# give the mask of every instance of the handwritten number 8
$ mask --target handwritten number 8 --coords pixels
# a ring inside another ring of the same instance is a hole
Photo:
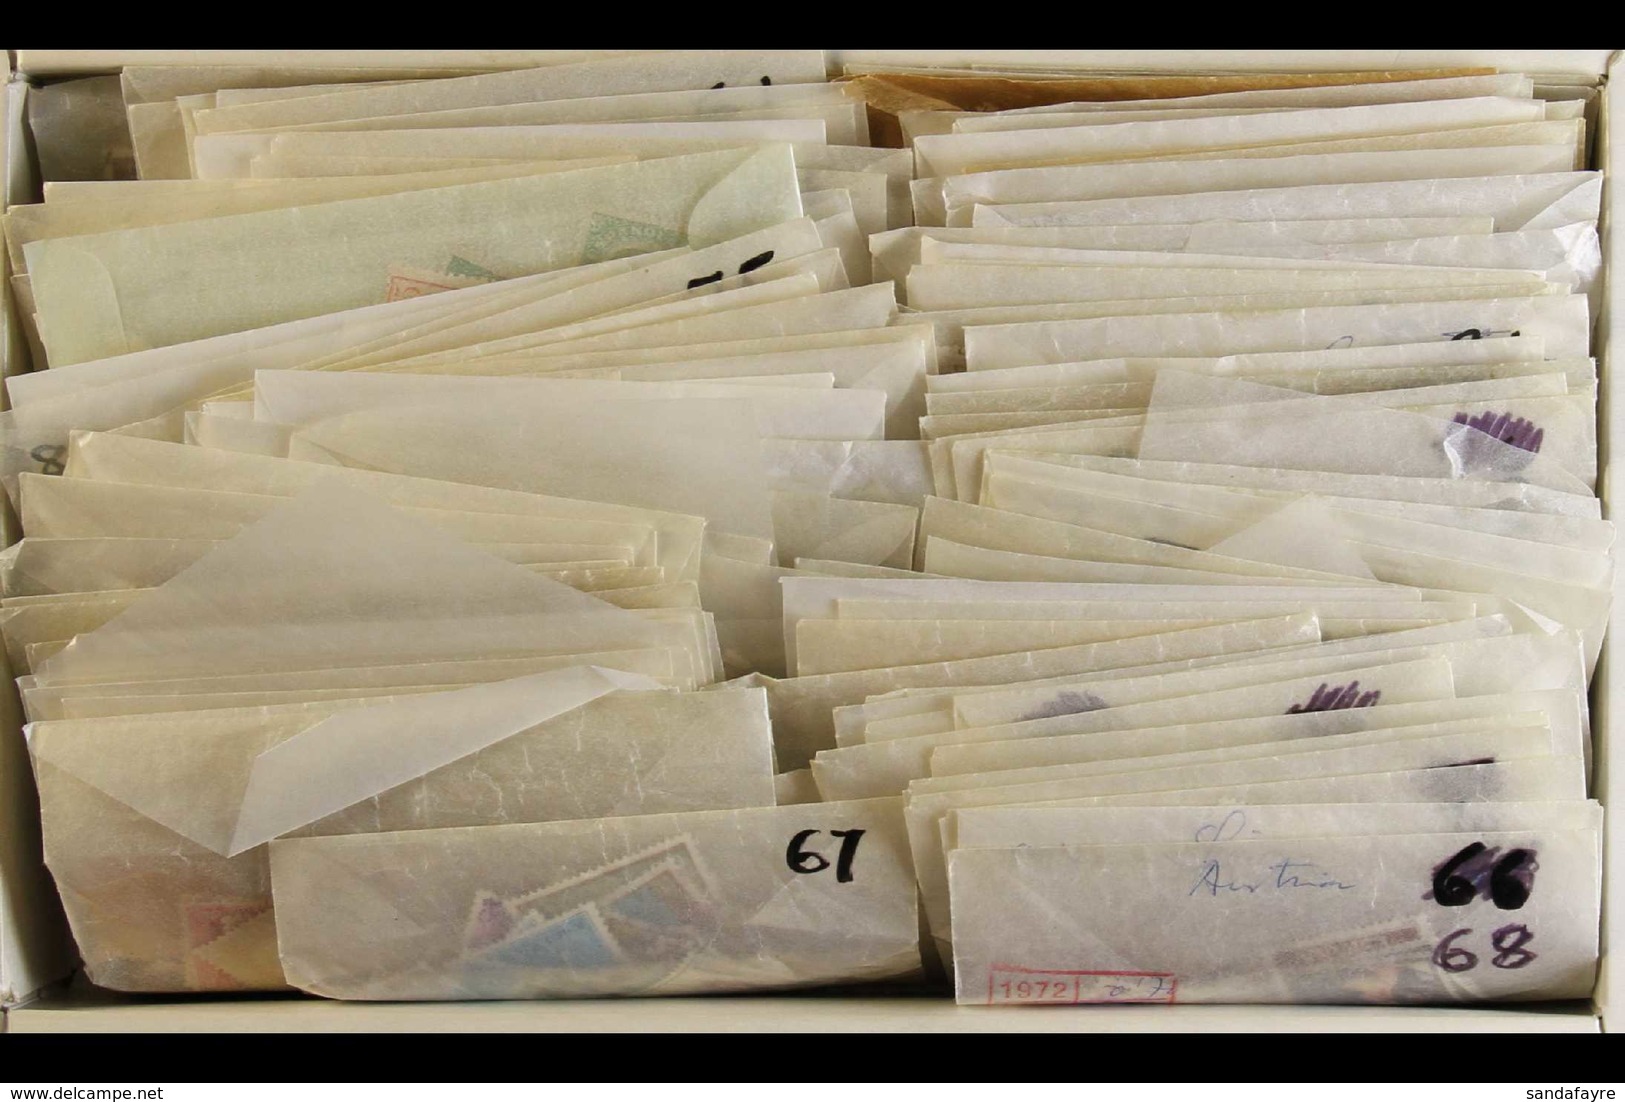
[[[809,839],[820,832],[817,828],[798,832],[791,840],[786,851],[786,863],[791,870],[799,874],[809,875],[824,871],[831,866],[831,862],[820,853],[803,848]],[[852,865],[859,842],[866,831],[862,829],[830,831],[831,836],[843,840],[835,862],[837,883],[845,883],[853,881]]]

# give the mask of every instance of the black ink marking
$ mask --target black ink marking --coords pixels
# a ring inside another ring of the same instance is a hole
[[[1324,682],[1314,691],[1308,701],[1292,705],[1285,714],[1295,714],[1369,707],[1373,706],[1380,700],[1381,690],[1371,690],[1361,694],[1359,680],[1337,687]]]
[[[1432,890],[1423,896],[1447,907],[1465,906],[1478,894],[1478,883],[1468,875],[1458,874],[1458,870],[1468,866],[1488,850],[1483,842],[1474,842],[1461,850],[1433,870]]]
[[[1017,721],[1033,720],[1094,711],[1109,707],[1105,700],[1092,692],[1062,691],[1051,700],[1032,712],[1017,717]]]
[[[771,78],[765,75],[760,78],[761,85],[768,86],[772,84]]]
[[[819,829],[807,829],[799,832],[793,836],[786,850],[786,864],[794,872],[805,875],[815,874],[831,868],[831,862],[821,854],[815,851],[803,848],[811,837],[819,833]],[[848,883],[854,879],[852,868],[859,843],[866,833],[865,829],[830,830],[831,836],[842,840],[835,864],[837,883]]]
[[[1535,867],[1533,851],[1521,848],[1512,850],[1496,864],[1490,875],[1489,887],[1491,900],[1499,910],[1519,910],[1526,903],[1532,891]]]
[[[41,465],[41,472],[48,475],[62,475],[65,470],[65,459],[68,448],[64,445],[48,444],[37,446],[30,451],[30,457]]]
[[[1328,350],[1337,349],[1345,349],[1350,347],[1354,344],[1354,339],[1353,335],[1346,335],[1338,338],[1330,344],[1326,346]]]
[[[715,84],[711,86],[712,90],[721,89],[726,87],[726,82],[720,81]]]
[[[1535,873],[1539,867],[1534,850],[1526,848],[1513,849],[1503,854],[1500,847],[1490,847],[1476,840],[1433,869],[1432,890],[1422,896],[1447,907],[1460,907],[1480,898],[1490,901],[1500,910],[1517,910],[1523,907],[1532,892]]]
[[[694,289],[712,283],[721,281],[724,277],[722,271],[719,270],[706,276],[698,277],[689,280],[687,284],[687,289]]]
[[[738,274],[742,275],[768,264],[775,256],[775,250],[768,250],[747,260],[738,267]]]

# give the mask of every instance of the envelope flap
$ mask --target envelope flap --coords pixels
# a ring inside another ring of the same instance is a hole
[[[254,762],[263,751],[290,738],[312,723],[310,716],[270,717],[255,713],[228,721],[177,720],[172,716],[87,722],[63,721],[35,723],[28,728],[29,747],[36,761],[50,764],[207,849],[224,854],[228,850]]]
[[[262,753],[253,764],[226,856],[233,856],[577,708],[615,690],[660,690],[660,683],[642,676],[587,665],[449,692],[419,696],[335,714]]]
[[[647,620],[498,558],[408,517],[367,495],[332,484],[319,484],[222,543],[103,626],[82,635],[36,670],[42,683],[69,677],[85,681],[134,680],[256,670],[307,669],[316,664],[362,665],[509,653],[573,653],[654,645]]]

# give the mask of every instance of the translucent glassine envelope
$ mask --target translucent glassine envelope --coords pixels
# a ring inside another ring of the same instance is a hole
[[[898,312],[894,289],[886,285],[873,285],[808,296],[786,303],[773,302],[710,316],[688,318],[549,344],[543,350],[547,356],[653,348],[677,344],[756,339],[819,333],[843,332],[888,326]]]
[[[1359,677],[1334,683],[1318,674],[1304,680],[1287,675],[1281,683],[1262,681],[1223,667],[1205,666],[1199,672],[1220,674],[1219,687],[1206,691],[1177,675],[1188,670],[1138,667],[1098,671],[1090,699],[1105,704],[1084,715],[1022,720],[1002,725],[943,729],[940,723],[924,722],[927,733],[915,733],[903,722],[869,724],[865,743],[819,752],[812,767],[821,790],[831,795],[856,790],[889,794],[930,777],[933,753],[948,746],[989,745],[1027,741],[1047,742],[1059,735],[1127,731],[1189,723],[1204,719],[1237,719],[1276,716],[1349,691],[1351,700],[1368,699],[1410,702],[1447,699],[1451,694],[1447,670],[1436,662],[1423,661],[1388,665],[1362,671],[1367,686],[1374,675],[1383,681],[1378,698],[1360,697]]]
[[[1596,220],[1599,211],[1600,177],[1587,171],[1537,175],[1319,185],[1045,204],[1005,205],[978,209],[972,224],[1007,225],[1109,225],[1164,222],[1257,221],[1348,217],[1352,208],[1374,217],[1493,216],[1496,230],[1540,229]]]
[[[998,509],[1044,518],[1086,517],[1095,528],[1147,538],[1167,538],[1198,547],[1228,533],[1224,516],[1262,519],[1266,513],[1312,496],[1346,521],[1348,530],[1370,532],[1417,523],[1461,533],[1464,546],[1480,535],[1549,544],[1577,553],[1607,554],[1615,539],[1613,523],[1588,516],[1505,507],[1484,494],[1468,505],[1316,492],[1317,486],[1375,494],[1396,480],[1379,475],[1363,482],[1361,476],[1315,478],[1323,472],[1299,472],[1209,464],[1135,460],[1084,465],[1056,453],[987,452],[981,497]],[[1088,513],[1088,502],[1104,497],[1115,506],[1115,512]],[[1130,501],[1161,511],[1155,519],[1134,516]],[[1195,539],[1170,535],[1166,525],[1180,527]],[[1581,567],[1582,575],[1595,578],[1595,565]],[[1448,484],[1450,480],[1416,480]]]
[[[914,506],[878,502],[848,500],[819,493],[778,490],[773,493],[773,531],[781,562],[791,562],[802,556],[904,568],[911,563],[919,512]]]
[[[1544,120],[1544,107],[1536,101],[1485,97],[1476,99],[1282,111],[1261,114],[1123,124],[1109,127],[1077,127],[1020,131],[922,136],[914,145],[920,175],[949,175],[975,168],[1151,156],[1162,153],[1411,133],[1465,126],[1499,125]]]
[[[511,682],[363,707],[269,719],[252,710],[227,723],[209,717],[84,721],[34,727],[32,745],[44,797],[52,865],[97,983],[130,990],[250,989],[281,986],[265,848],[233,845],[309,815],[301,835],[394,830],[773,803],[765,717],[759,692],[699,694],[615,693],[642,680],[578,667]],[[131,770],[127,757],[136,750],[151,771]]]
[[[798,768],[820,750],[835,747],[832,711],[836,706],[859,703],[868,696],[907,687],[971,684],[1060,676],[1069,670],[1099,669],[1113,652],[1144,652],[1144,640],[1130,640],[1122,644],[1091,644],[980,658],[786,679],[767,683],[775,727],[776,749],[781,765]],[[1184,632],[1191,642],[1206,641],[1208,654],[1238,647],[1257,648],[1319,638],[1313,617],[1297,616],[1274,621]],[[785,579],[786,622],[790,622],[790,586],[801,579]]]
[[[272,709],[277,705],[336,700],[368,702],[370,698],[461,688],[581,665],[592,665],[651,678],[666,686],[691,689],[697,686],[685,670],[679,676],[670,650],[642,649],[571,655],[299,670],[270,674],[236,674],[207,677],[118,682],[36,684],[35,677],[17,678],[30,721],[87,717],[91,709],[80,705],[93,700],[95,714],[111,716],[248,708]],[[264,694],[251,702],[249,694]]]
[[[532,125],[639,120],[662,121],[691,117],[730,116],[744,111],[852,105],[854,99],[840,85],[816,84],[757,85],[543,100],[427,111],[406,115],[383,115],[324,122],[294,124],[298,129],[323,130],[414,129],[500,125]],[[219,132],[217,110],[203,110],[195,115],[198,134]],[[269,130],[262,122],[246,129]]]
[[[299,840],[273,846],[272,879],[280,915],[279,939],[284,966],[293,985],[330,997],[369,999],[507,998],[690,993],[774,988],[913,975],[920,968],[915,892],[897,800],[680,815],[651,815],[599,822],[374,835],[369,846],[341,840]],[[406,872],[427,862],[436,870],[430,877]]]
[[[25,249],[53,363],[64,364],[362,305],[386,297],[391,263],[438,270],[452,260],[439,242],[461,218],[504,227],[498,250],[465,259],[490,271],[515,275],[682,244],[720,240],[801,215],[789,148],[778,146],[393,195],[155,228],[38,242]],[[322,251],[337,235],[353,242],[370,239],[374,248],[349,250],[341,270]],[[512,219],[494,213],[522,208],[538,220],[527,233],[514,234]],[[244,263],[247,254],[301,274],[277,279]],[[401,226],[442,228],[416,245],[398,240]],[[323,279],[313,280],[293,256],[322,257]],[[253,310],[246,313],[237,289],[247,281],[261,289]],[[113,318],[116,323],[93,332],[83,327],[89,317]],[[211,256],[230,269],[206,272],[197,266]],[[521,238],[532,243],[527,255],[508,253]],[[273,238],[280,244],[269,252],[254,243]],[[176,293],[184,289],[184,309],[176,312]],[[60,328],[72,316],[71,333]]]
[[[1572,493],[1586,493],[1571,484],[1592,473],[1594,438],[1584,413],[1595,401],[1583,391],[1572,396],[1573,410],[1527,400],[1529,412],[1552,424],[1554,444],[1548,457],[1542,425],[1530,419],[1490,415],[1475,395],[1503,391],[1492,403],[1503,409],[1518,409],[1521,401],[1511,396],[1515,391],[1534,389],[1542,377],[1524,377],[1386,393],[1315,396],[1249,381],[1216,378],[1175,371],[1159,371],[1146,418],[1152,439],[1140,438],[1143,458],[1169,458],[1159,454],[1170,422],[1194,423],[1239,418],[1251,422],[1273,419],[1294,423],[1345,411],[1354,419],[1365,409],[1396,407],[1438,423],[1430,448],[1396,449],[1392,473],[1402,473],[1408,465],[1424,466],[1426,460],[1416,452],[1430,450],[1440,470],[1432,476],[1509,478],[1516,471],[1519,479]],[[1391,440],[1408,428],[1425,429],[1420,422],[1404,426],[1396,419],[1385,435]],[[1432,397],[1447,399],[1442,405],[1432,404]],[[1329,462],[1323,469],[1346,469]],[[1282,463],[1273,466],[1302,466],[1306,464]],[[1565,485],[1563,474],[1573,472]]]
[[[647,263],[663,254],[654,254],[463,288],[284,323],[270,327],[89,361],[53,373],[37,372],[7,380],[7,391],[16,406],[23,407],[74,393],[146,380],[173,370],[187,385],[159,409],[175,404],[187,395],[205,395],[223,386],[250,378],[255,368],[297,366],[427,321],[437,325],[466,311],[488,312],[503,308],[513,299],[546,294]]]
[[[1453,695],[1480,695],[1484,693],[1553,688],[1584,689],[1585,679],[1579,659],[1577,634],[1571,632],[1559,635],[1507,634],[1422,646],[1385,646],[1381,635],[1368,640],[1347,640],[1286,655],[1262,656],[1255,662],[1236,662],[1221,670],[1170,676],[1169,685],[1189,682],[1193,693],[1238,684],[1259,684],[1281,677],[1337,672],[1353,668],[1439,658],[1461,671],[1460,685],[1452,675]],[[956,726],[973,728],[1004,723],[1049,722],[1091,713],[1081,680],[1076,686],[1021,686],[957,698],[955,705]]]
[[[624,163],[634,158],[628,156],[578,159],[415,174],[255,182],[258,186],[217,187],[155,192],[117,190],[96,197],[95,201],[63,201],[54,197],[47,203],[14,206],[3,218],[8,252],[17,271],[25,270],[24,245],[29,241],[102,232],[430,188]]]
[[[791,119],[712,122],[633,123],[411,130],[236,132],[201,136],[192,144],[198,175],[204,179],[252,176],[259,156],[271,159],[336,156],[396,158],[408,171],[481,167],[495,162],[571,159],[629,152],[644,160],[766,145],[771,143],[822,144],[827,139],[824,121]]]
[[[1512,626],[1503,616],[1485,616],[1474,619],[1333,640],[1182,662],[1156,664],[1112,672],[1113,679],[1190,671],[1209,666],[1267,665],[1310,657],[1318,661],[1408,647],[1427,657],[1419,648],[1512,635]],[[955,706],[960,697],[1005,691],[1007,684],[959,685],[941,688],[917,688],[868,699],[864,704],[836,710],[838,740],[841,747],[937,732],[951,732],[956,725]],[[1199,604],[1191,608],[1191,613],[1250,618],[1318,612],[1318,605],[1293,602],[1282,605],[1241,604],[1211,608]],[[1063,675],[1024,682],[1025,689],[1063,686],[1074,678]],[[1093,604],[1106,612],[1136,613],[1135,602]],[[1165,607],[1149,614],[1158,615],[1169,610]],[[1499,688],[1491,687],[1479,691],[1496,692]],[[1473,676],[1464,672],[1463,681]],[[1555,675],[1561,685],[1562,673]]]
[[[1572,151],[1562,146],[1515,145],[1484,148],[1410,150],[1263,158],[1244,157],[1202,161],[1145,161],[1019,169],[945,177],[941,182],[942,211],[958,206],[1040,203],[1312,185],[1336,182],[1353,183],[1508,175],[1535,175],[1573,170]]]
[[[1117,484],[1150,483],[1181,486],[1202,485],[1287,494],[1312,494],[1337,500],[1340,507],[1405,514],[1413,505],[1422,507],[1417,516],[1430,516],[1435,509],[1470,512],[1479,517],[1489,512],[1577,521],[1589,527],[1601,518],[1596,495],[1570,494],[1525,484],[1488,483],[1446,478],[1424,478],[1251,467],[1219,463],[991,450],[984,453],[983,502],[1010,509],[1012,504],[998,501],[1001,485],[1007,477],[1013,487],[1030,475],[1032,483],[1087,485],[1106,485],[1099,477],[1117,475],[1132,481]],[[1575,544],[1582,546],[1597,545],[1574,529]],[[1036,463],[1052,468],[1039,474]]]
[[[523,332],[454,349],[440,349],[396,359],[390,349],[364,360],[364,365],[396,372],[434,373],[439,365],[457,365],[452,373],[473,374],[481,362],[511,363],[537,352],[599,338],[624,338],[655,326],[709,320],[753,308],[787,309],[799,300],[814,298],[821,293],[844,289],[845,277],[835,250],[824,250],[819,253],[771,265],[749,275],[728,277],[721,283],[696,295],[679,292],[637,307],[534,332]]]
[[[1028,226],[945,227],[922,225],[871,236],[871,261],[875,278],[901,282],[913,266],[922,262],[926,242],[968,247],[991,258],[998,250],[1059,249],[1099,252],[1179,253],[1185,249],[1196,223],[1034,227]],[[1354,240],[1363,241],[1415,236],[1414,230],[1451,234],[1490,233],[1494,228],[1493,219],[1403,219],[1284,221],[1258,224],[1275,226],[1281,233],[1309,242]]]
[[[1595,980],[1601,856],[1596,830],[1536,830],[1121,846],[964,850],[953,854],[956,990],[960,1003],[1061,1002],[1176,1002],[1405,1003],[1584,997]],[[1468,860],[1501,871],[1494,885],[1444,870],[1470,849]],[[1149,907],[1165,917],[1155,925],[1131,920]]]
[[[1191,297],[1291,291],[1415,288],[1416,297],[1439,297],[1427,291],[1451,285],[1509,287],[1521,281],[1509,271],[1469,269],[1422,270],[1397,267],[1333,271],[1281,268],[1251,269],[1210,266],[1177,267],[1160,264],[1143,267],[1114,266],[1097,269],[1078,265],[974,264],[939,263],[914,268],[907,280],[909,306],[922,311],[972,309],[976,307],[1068,302]],[[1528,294],[1544,293],[1545,283],[1531,272],[1520,275]]]
[[[804,619],[835,618],[843,601],[941,601],[975,603],[1071,601],[1239,601],[1420,599],[1420,591],[1398,587],[1383,589],[1358,585],[1281,587],[1213,585],[1203,586],[1142,586],[1078,583],[1005,583],[966,579],[788,579],[784,586],[787,654],[793,659],[794,626]]]
[[[249,381],[257,368],[297,365],[323,350],[398,329],[408,319],[443,318],[494,296],[492,284],[303,320],[278,326],[74,365],[49,372],[14,377],[14,408],[0,415],[4,433],[0,456],[8,492],[15,494],[15,473],[24,470],[51,472],[58,469],[71,431],[89,429],[116,429],[157,416],[173,418],[175,423],[161,434],[178,441],[181,429],[177,411],[210,393]],[[543,279],[551,282],[554,272],[541,277],[510,281],[527,294]]]
[[[1390,344],[1469,339],[1473,331],[1485,336],[1533,334],[1546,340],[1546,355],[1556,359],[1583,358],[1589,354],[1589,313],[1584,295],[1555,295],[1497,302],[1476,301],[1317,307],[1223,314],[1203,313],[1026,323],[967,327],[964,339],[967,363],[975,370],[1118,356],[1207,356],[1249,352],[1289,351],[1343,345]]]
[[[1021,768],[1004,768],[1004,762],[987,772],[933,775],[910,782],[910,791],[916,794],[1007,787],[1023,784],[1056,782],[1142,770],[1218,766],[1303,753],[1327,754],[1336,751],[1356,751],[1387,766],[1389,762],[1376,747],[1396,746],[1395,764],[1400,760],[1396,744],[1410,745],[1444,739],[1456,739],[1492,760],[1520,760],[1526,757],[1562,757],[1546,718],[1536,712],[1476,720],[1392,729],[1375,728],[1318,736],[1311,741],[1291,740],[1236,746],[1188,749],[1167,754],[1148,754]]]
[[[552,654],[649,646],[654,637],[649,621],[507,563],[408,519],[364,495],[336,487],[318,487],[245,529],[102,627],[78,639],[36,671],[42,682],[55,677],[112,680],[310,667],[328,656],[354,664],[537,652],[541,639]],[[449,591],[442,582],[452,575],[461,581]]]
[[[693,363],[709,365],[718,378],[734,376],[759,357],[773,362],[771,358],[827,352],[836,348],[860,355],[870,348],[922,348],[928,375],[935,372],[935,350],[932,331],[927,326],[895,326],[886,328],[708,341],[595,352],[556,353],[544,348],[499,363],[503,366],[538,373],[608,370],[622,371],[621,377],[638,379],[646,369],[652,379],[664,378],[663,372]],[[838,372],[834,364],[823,369]]]
[[[934,750],[930,758],[931,776],[949,776],[1006,769],[1023,770],[1124,757],[1150,756],[1212,747],[1251,745],[1264,742],[1394,728],[1443,733],[1519,715],[1540,714],[1551,727],[1554,747],[1562,748],[1564,757],[1586,756],[1589,738],[1585,728],[1584,698],[1569,689],[1402,703],[1380,703],[1373,706],[1230,720],[1214,720],[1180,725],[996,743],[949,745]]]
[[[1189,619],[1155,619],[1118,621],[1048,620],[956,620],[904,619],[889,623],[874,621],[855,622],[810,620],[796,625],[798,676],[803,676],[968,658],[1105,641],[1201,627],[1212,621]]]
[[[923,571],[945,576],[998,581],[1036,581],[1135,584],[1201,584],[1215,581],[1242,584],[1272,584],[1269,577],[1135,563],[1103,562],[1084,559],[1011,552],[960,543],[935,536],[926,536],[921,561]],[[1332,582],[1351,575],[1347,570],[1275,579],[1281,584],[1320,577]]]
[[[24,530],[43,538],[104,537],[225,539],[285,502],[283,497],[163,486],[121,484],[87,479],[24,474],[20,479]],[[483,512],[403,508],[404,513],[475,543],[590,544],[623,549],[631,565],[658,565],[656,532],[651,525]]]
[[[629,382],[584,379],[496,378],[362,372],[327,372],[269,371],[255,374],[255,419],[308,427],[348,416],[431,405],[439,411],[475,414],[499,405],[512,418],[564,407],[577,417],[587,417],[595,407],[611,419],[622,402],[657,404],[671,398],[680,417],[684,406],[700,407],[710,397],[720,416],[733,421],[744,411],[760,436],[843,440],[880,439],[885,424],[883,392],[733,384],[727,381]]]
[[[821,241],[810,220],[797,219],[691,251],[674,252],[651,258],[631,270],[599,269],[601,276],[590,282],[563,280],[543,285],[544,294],[525,301],[511,301],[468,315],[460,324],[443,321],[406,331],[389,333],[368,345],[297,366],[353,369],[458,349],[471,350],[503,338],[531,334],[604,315],[665,302],[704,297],[723,287],[736,288],[745,274],[757,271],[756,280],[767,276],[773,262],[807,256],[819,250]]]
[[[1063,845],[1217,843],[1233,840],[1491,832],[1531,829],[1592,830],[1602,828],[1602,807],[1594,800],[1567,802],[1493,803],[1284,804],[1252,806],[1104,808],[1086,807],[972,808],[950,814],[952,849]]]
[[[1243,558],[1211,554],[1150,539],[1131,539],[1073,524],[1027,516],[936,497],[927,498],[921,521],[921,562],[930,567],[927,556],[941,548],[940,540],[994,550],[1093,562],[1132,564],[1253,577],[1315,579],[1319,572],[1275,563],[1265,570],[1250,564]],[[955,575],[955,570],[942,568],[937,572]]]
[[[675,508],[707,519],[724,531],[760,537],[772,535],[771,499],[760,465],[752,461],[758,435],[743,417],[747,404],[687,399],[626,401],[590,404],[598,416],[585,418],[575,405],[528,409],[521,420],[503,409],[474,410],[464,414],[423,405],[359,412],[298,431],[289,452],[294,459],[317,458],[340,465],[515,490],[548,489],[584,499],[655,508]],[[718,416],[726,409],[735,410],[735,417]]]
[[[511,103],[713,88],[719,80],[726,85],[761,85],[765,76],[774,84],[821,83],[825,78],[823,56],[819,51],[706,51],[588,61],[507,72],[429,81],[387,88],[363,87],[290,102],[283,101],[219,111],[215,117],[215,129],[252,129],[345,119]]]
[[[1462,735],[1344,750],[1310,751],[1239,762],[1213,764],[1193,769],[1148,770],[1032,784],[911,795],[905,808],[926,910],[934,934],[948,939],[948,894],[937,823],[949,809],[999,804],[1011,805],[1094,796],[1138,794],[1310,778],[1350,776],[1384,772],[1471,767],[1476,749],[1489,746],[1521,766],[1524,759],[1563,761],[1549,756],[1549,741],[1541,734],[1508,735]],[[1576,762],[1573,781],[1577,789],[1584,784]]]
[[[69,476],[116,482],[293,497],[318,483],[328,482],[353,488],[396,506],[482,511],[652,525],[657,532],[659,561],[677,581],[696,578],[705,519],[663,510],[645,510],[605,503],[518,492],[362,470],[191,447],[107,433],[89,433],[76,436],[68,456]]]
[[[1515,268],[1538,272],[1548,281],[1562,282],[1589,294],[1601,272],[1601,253],[1594,226],[1582,222],[1559,227],[1477,235],[1433,237],[1424,235],[1412,240],[1335,244],[1313,244],[1269,240],[1242,227],[1240,233],[1227,226],[1200,226],[1192,233],[1191,247],[1219,252],[1239,251],[1247,255],[1293,256],[1313,259],[1486,268]]]

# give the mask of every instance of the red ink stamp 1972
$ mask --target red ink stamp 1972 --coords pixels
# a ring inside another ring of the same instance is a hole
[[[1177,979],[1173,974],[1141,971],[1099,971],[1034,969],[1008,965],[994,965],[989,969],[988,1005],[1055,1005],[1176,1003]]]

